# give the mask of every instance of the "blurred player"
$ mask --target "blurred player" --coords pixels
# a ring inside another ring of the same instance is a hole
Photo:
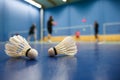
[[[29,30],[28,42],[29,40],[30,42],[30,39],[33,35],[35,42],[37,40],[36,33],[36,25],[34,24],[33,23]]]
[[[48,36],[48,42],[51,42],[52,28],[54,24],[54,21],[52,16],[50,16],[48,21],[47,24]]]
[[[94,25],[95,37],[95,38],[98,43],[98,35],[99,29],[98,31],[99,25],[97,21],[96,22],[95,20]]]

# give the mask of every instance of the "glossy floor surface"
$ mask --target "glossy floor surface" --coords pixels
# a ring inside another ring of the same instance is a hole
[[[74,56],[63,56],[49,57],[48,54],[47,50],[51,47],[57,44],[53,43],[47,44],[49,43],[32,43],[31,46],[39,51],[39,55],[36,60],[31,60],[24,58],[11,58],[6,55],[4,51],[4,43],[3,43],[1,44],[0,45],[0,80],[120,80],[120,44],[110,44],[112,43],[107,44],[87,43],[77,43],[78,51],[78,53]]]

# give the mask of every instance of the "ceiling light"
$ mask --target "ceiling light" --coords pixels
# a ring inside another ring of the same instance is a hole
[[[43,7],[42,6],[34,1],[32,0],[23,0],[39,8]]]
[[[67,0],[62,0],[63,2],[67,2]]]

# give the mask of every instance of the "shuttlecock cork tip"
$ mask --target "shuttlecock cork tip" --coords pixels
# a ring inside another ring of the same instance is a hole
[[[27,55],[27,57],[29,57],[31,59],[35,59],[38,55],[38,54],[37,50],[33,49],[30,49],[30,50]]]
[[[55,57],[55,53],[53,48],[51,48],[48,50],[49,56],[53,57],[54,55]]]

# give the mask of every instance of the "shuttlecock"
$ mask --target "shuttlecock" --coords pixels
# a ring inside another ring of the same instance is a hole
[[[49,49],[48,52],[50,56],[54,56],[59,54],[70,55],[75,55],[77,52],[77,48],[76,43],[72,37],[69,36],[67,37],[57,45],[56,46]]]
[[[23,39],[23,37],[19,35],[14,35],[16,36],[10,37],[9,41],[5,44],[5,51],[8,56],[14,57],[18,57],[25,56],[30,58],[31,59],[35,59],[38,55],[38,54],[37,50],[36,50],[32,48],[31,47],[25,39],[24,37]]]

